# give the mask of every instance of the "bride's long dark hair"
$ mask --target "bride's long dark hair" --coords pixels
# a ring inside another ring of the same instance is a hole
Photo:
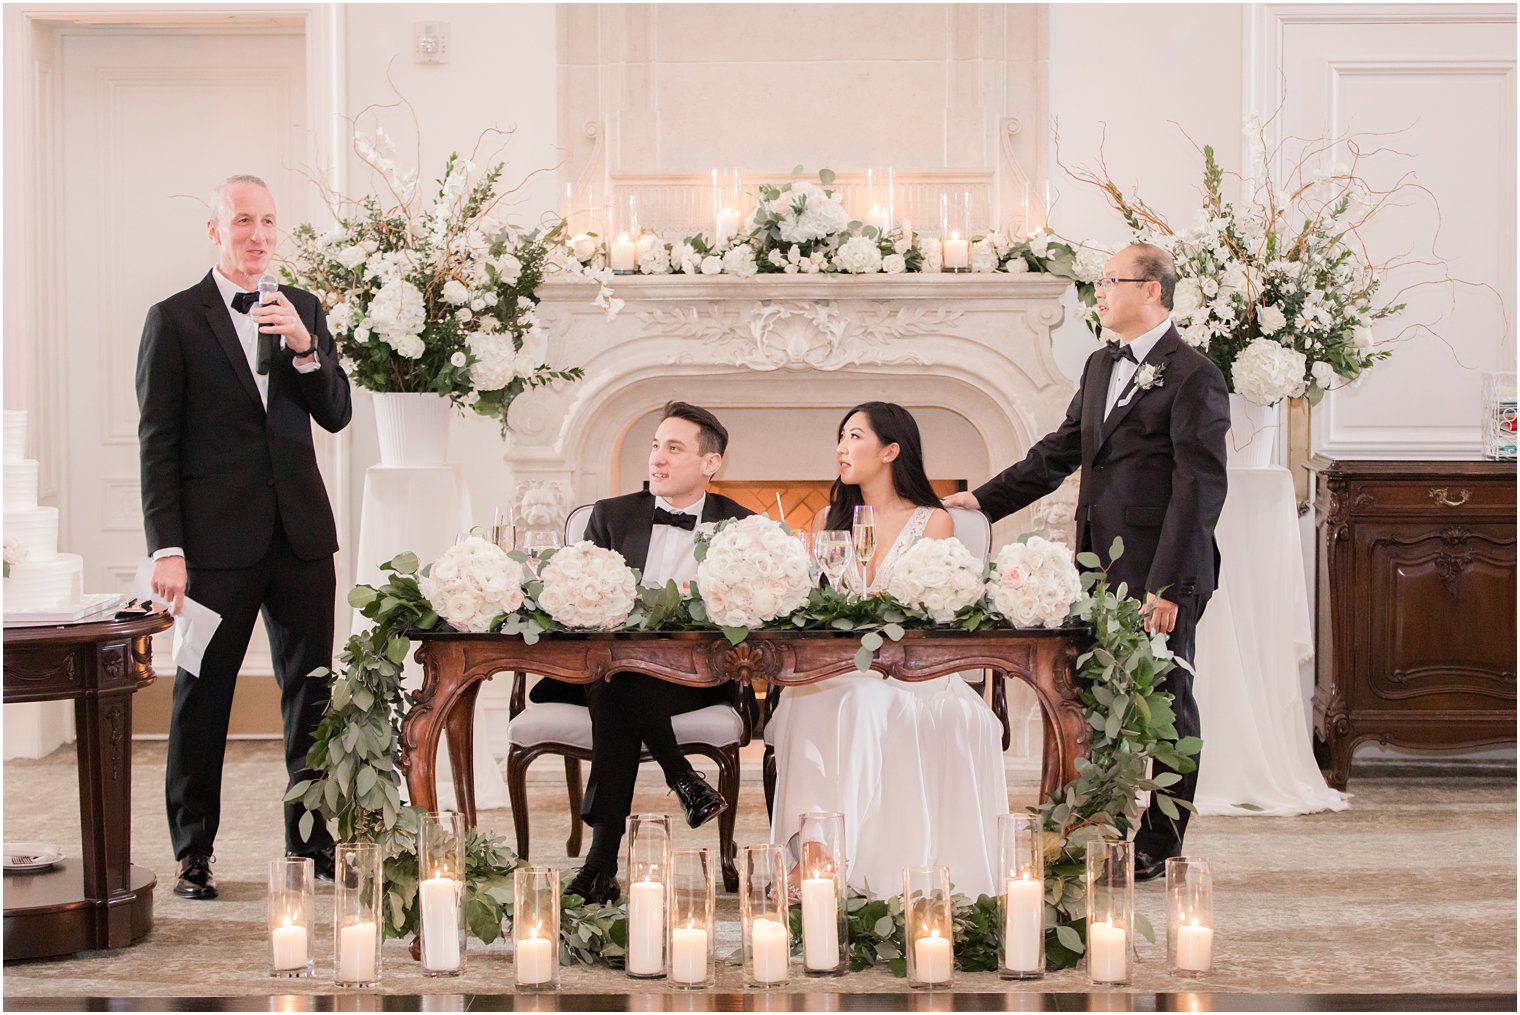
[[[837,439],[842,439],[846,423],[856,413],[866,414],[872,430],[884,446],[896,443],[900,452],[890,465],[893,487],[898,496],[917,506],[940,507],[940,501],[925,472],[920,431],[912,414],[898,404],[871,400],[856,406],[847,412],[839,424]],[[859,485],[848,485],[836,478],[830,492],[830,504],[825,527],[832,530],[850,530],[853,522],[853,508],[863,503]]]

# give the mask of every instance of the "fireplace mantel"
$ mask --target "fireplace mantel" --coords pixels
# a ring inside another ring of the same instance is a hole
[[[990,462],[1007,464],[1022,457],[1031,443],[1058,424],[1075,388],[1053,360],[1050,332],[1063,318],[1061,299],[1070,283],[1044,274],[880,274],[866,277],[769,275],[740,279],[729,276],[621,276],[612,284],[623,310],[609,322],[584,283],[548,282],[541,289],[540,319],[549,336],[552,366],[585,368],[582,381],[524,394],[511,406],[512,436],[504,458],[530,508],[564,515],[576,504],[627,491],[610,489],[611,458],[631,423],[670,398],[684,398],[721,411],[723,407],[843,406],[873,398],[944,408],[966,417],[983,437]]]

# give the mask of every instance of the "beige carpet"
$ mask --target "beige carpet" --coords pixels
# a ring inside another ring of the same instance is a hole
[[[1188,850],[1214,864],[1218,931],[1216,971],[1201,983],[1173,979],[1166,973],[1164,944],[1141,943],[1132,991],[1154,993],[1178,991],[1324,993],[1514,992],[1516,988],[1516,784],[1511,776],[1475,778],[1353,778],[1353,805],[1347,812],[1290,818],[1199,818],[1190,830]],[[173,870],[162,804],[163,746],[136,744],[134,776],[134,860],[159,872],[155,931],[136,948],[5,966],[5,996],[259,995],[275,992],[331,992],[331,935],[318,936],[316,980],[276,982],[266,975],[263,918],[265,862],[281,850],[278,797],[283,778],[276,744],[242,742],[231,746],[226,773],[223,826],[215,869],[222,899],[195,903],[172,897]],[[72,747],[40,760],[4,763],[4,839],[58,841],[72,857],[78,855],[78,810]],[[472,949],[465,975],[453,981],[428,981],[398,941],[386,944],[384,982],[386,993],[494,994],[511,991],[511,968],[502,945]],[[560,762],[548,758],[535,766],[530,789],[535,860],[568,867],[564,852],[568,820]],[[1086,991],[1082,975],[1069,970],[1028,985],[1006,984],[993,974],[959,974],[960,991]],[[563,969],[563,990],[578,993],[641,993],[651,988],[607,969]],[[737,841],[760,842],[765,834],[763,798],[754,765],[747,765]],[[873,970],[818,984],[819,989],[854,992],[899,991],[905,985],[885,972]],[[1161,927],[1165,890],[1154,881],[1138,890],[1138,908]],[[737,907],[731,896],[720,896],[721,950],[737,946]],[[646,774],[637,808],[672,812],[673,800]],[[1011,761],[1010,784],[1032,794],[1036,772]],[[511,814],[504,810],[483,813],[482,823],[511,837]],[[679,845],[715,845],[715,832],[681,829]],[[718,990],[742,990],[740,971],[727,966],[719,971]],[[331,890],[323,886],[318,899],[320,918],[330,920]]]

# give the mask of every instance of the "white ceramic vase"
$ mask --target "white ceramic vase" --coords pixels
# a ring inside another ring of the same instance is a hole
[[[1282,402],[1269,406],[1261,406],[1234,392],[1229,395],[1231,415],[1231,427],[1227,437],[1227,460],[1230,468],[1265,468],[1272,465],[1273,453],[1282,424]]]
[[[388,467],[426,467],[444,464],[447,452],[449,425],[452,406],[446,398],[432,393],[374,393],[373,397],[381,455],[381,464]]]

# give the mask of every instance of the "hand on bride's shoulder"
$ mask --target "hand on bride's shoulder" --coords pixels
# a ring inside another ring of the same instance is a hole
[[[954,529],[953,519],[947,510],[943,508],[936,508],[925,526],[924,534],[925,538],[941,539],[948,538],[953,535]]]

